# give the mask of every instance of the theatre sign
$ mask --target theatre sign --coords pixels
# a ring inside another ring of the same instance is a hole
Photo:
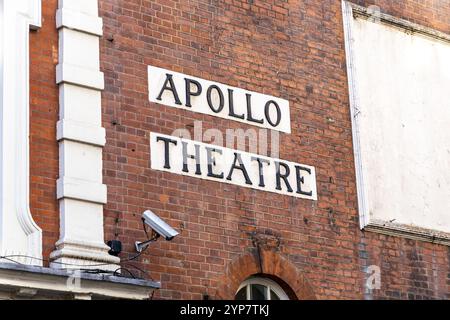
[[[151,132],[151,169],[220,182],[317,201],[316,175],[314,167],[282,160],[171,136]],[[155,67],[149,66],[148,70],[149,82],[149,100],[152,102],[245,123],[268,129],[275,130],[286,133],[291,133],[289,102],[283,99],[249,91]]]

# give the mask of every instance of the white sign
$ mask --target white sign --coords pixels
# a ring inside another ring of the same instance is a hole
[[[151,169],[158,170],[193,177],[231,184],[306,199],[317,200],[316,180],[314,167],[309,166],[235,150],[166,135],[151,133],[150,137],[151,143]]]
[[[206,80],[190,76],[160,68],[148,66],[149,90],[149,98],[150,102],[159,103],[168,106],[241,122],[256,126],[279,131],[287,133],[291,133],[289,101],[282,99],[233,87],[219,83]]]

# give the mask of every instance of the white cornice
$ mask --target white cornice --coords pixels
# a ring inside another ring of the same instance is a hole
[[[115,276],[111,274],[99,274],[85,273],[75,270],[61,270],[30,266],[0,263],[0,300],[2,299],[2,295],[13,299],[17,297],[31,299],[31,298],[40,299],[50,299],[54,298],[61,299],[81,299],[85,300],[98,299],[121,299],[144,300],[149,299],[153,291],[160,288],[160,283],[158,282],[120,277]]]

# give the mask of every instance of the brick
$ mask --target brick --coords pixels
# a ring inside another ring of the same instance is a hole
[[[107,129],[107,144],[104,150],[104,181],[108,187],[108,203],[105,207],[105,240],[117,237],[124,243],[123,258],[134,255],[134,241],[144,238],[139,215],[148,208],[153,210],[182,233],[169,244],[160,242],[151,247],[138,264],[156,280],[162,281],[163,288],[156,295],[163,299],[200,299],[206,291],[213,298],[232,298],[241,281],[260,270],[254,240],[254,235],[281,234],[279,247],[264,249],[263,267],[290,286],[297,298],[342,299],[362,299],[367,297],[363,283],[368,276],[364,271],[368,265],[380,265],[382,273],[382,289],[372,291],[370,299],[449,299],[450,279],[450,252],[447,247],[360,231],[355,180],[341,9],[341,1],[328,1],[325,8],[319,0],[302,3],[284,1],[234,0],[206,2],[198,0],[188,2],[163,0],[144,1],[138,5],[136,1],[99,0],[106,35],[101,40],[101,63],[105,76],[106,88],[102,95],[103,126]],[[170,134],[175,128],[188,128],[195,121],[203,121],[204,129],[216,128],[222,131],[250,126],[154,104],[148,102],[146,69],[148,64],[288,99],[291,103],[292,135],[281,134],[280,158],[315,165],[317,170],[319,203],[223,185],[219,183],[152,171],[149,166],[149,131]],[[59,218],[56,189],[59,161],[55,130],[58,114],[58,89],[55,83],[55,67],[57,63],[58,36],[55,27],[56,0],[43,1],[43,28],[30,35],[30,205],[33,216],[44,232],[44,255],[47,259],[59,235]],[[446,1],[393,1],[381,0],[376,2],[383,12],[449,33],[450,2]],[[368,6],[375,1],[359,0],[358,4]]]

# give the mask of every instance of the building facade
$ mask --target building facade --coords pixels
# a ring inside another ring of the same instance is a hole
[[[1,127],[0,298],[93,299],[97,298],[160,299],[448,299],[450,292],[450,115],[447,89],[450,82],[450,1],[405,1],[208,0],[45,0],[1,0]],[[135,243],[150,239],[141,213],[149,209],[179,233],[170,242],[161,237],[138,254]]]

